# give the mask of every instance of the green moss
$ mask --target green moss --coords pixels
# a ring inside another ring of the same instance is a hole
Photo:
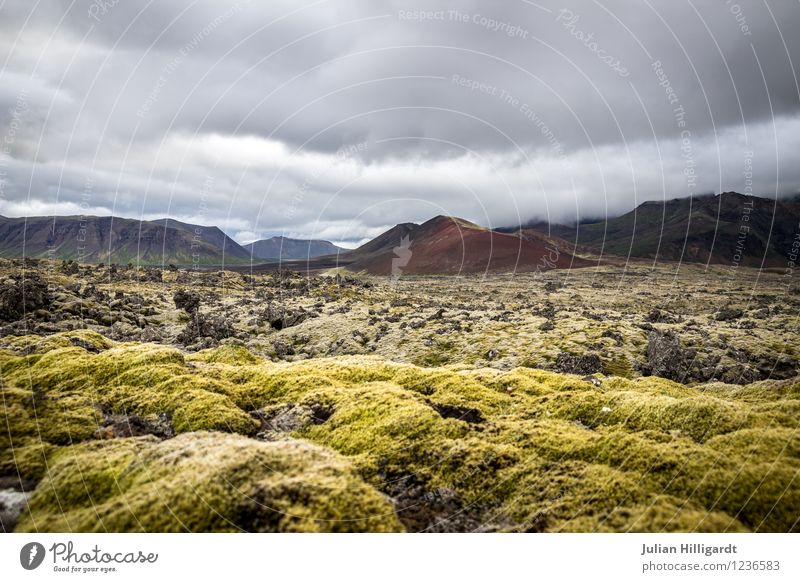
[[[413,359],[413,362],[417,365],[425,367],[434,367],[443,366],[449,364],[451,360],[451,354],[436,349],[432,349],[425,352],[421,355]]]
[[[653,429],[685,435],[697,441],[702,441],[715,435],[729,432],[761,423],[766,425],[770,423],[770,418],[750,411],[740,405],[710,397],[698,395],[681,398],[660,395],[643,398],[639,391],[602,392],[588,389],[577,392],[559,396],[548,403],[548,408],[554,416],[576,420],[590,427],[621,425],[635,431]]]
[[[38,481],[45,475],[47,468],[47,459],[59,448],[53,445],[34,438],[25,438],[12,440],[4,436],[0,436],[0,449],[3,453],[0,457],[0,476],[19,478],[25,481]]]
[[[770,430],[760,429],[746,429],[712,438],[706,443],[709,447],[722,453],[729,454],[744,455],[748,457],[774,459],[785,457],[793,459],[800,459],[800,435],[796,434],[796,429],[786,428],[774,428]]]
[[[416,357],[412,358],[413,363],[419,366],[431,368],[448,365],[458,359],[458,351],[454,342],[447,340],[436,341],[430,349],[426,350]]]
[[[600,517],[590,516],[580,516],[567,521],[562,526],[562,530],[578,532],[626,532],[630,531],[658,533],[663,532],[693,532],[697,533],[746,532],[747,530],[739,521],[721,512],[698,509],[692,504],[671,496],[658,496],[644,503],[615,507]]]
[[[14,350],[23,351],[27,353],[44,353],[59,348],[67,348],[82,344],[99,351],[109,349],[115,343],[100,334],[90,330],[75,330],[46,336],[19,336],[6,338],[2,341],[4,346]]]
[[[81,347],[74,347],[69,339],[74,333],[50,335],[50,341],[37,345],[36,349],[44,352],[25,356],[0,351],[0,369],[2,373],[0,420],[9,427],[8,434],[9,439],[34,438],[47,443],[66,445],[91,438],[107,413],[138,414],[172,413],[176,432],[210,429],[252,434],[258,425],[245,411],[235,405],[228,395],[233,389],[228,382],[209,379],[193,374],[178,350],[150,344],[134,345],[114,345],[107,340],[94,340],[91,345],[103,344],[107,348],[99,353],[92,353]],[[8,455],[4,450],[0,462],[8,463]],[[71,347],[63,347],[65,340]]]
[[[130,383],[111,384],[104,393],[100,395],[99,402],[104,409],[120,413],[133,413],[142,415],[168,412],[172,414],[175,429],[178,433],[199,430],[220,430],[245,434],[252,434],[257,427],[257,423],[238,407],[228,395],[233,392],[233,387],[227,383],[209,378],[188,374],[183,370],[165,377],[151,378],[151,382],[138,385]]]
[[[507,506],[511,517],[525,529],[533,530],[590,532],[595,531],[689,531],[699,528],[709,514],[692,503],[685,503],[676,498],[650,493],[642,489],[636,474],[601,464],[572,460],[565,460],[557,464],[550,462],[538,462],[528,463],[522,467],[517,491]],[[743,526],[729,517],[713,512],[712,519],[705,524],[713,532],[722,520],[726,527],[732,526],[736,530],[744,530]]]
[[[152,345],[110,344],[98,354],[63,344],[56,334],[49,348],[27,355],[1,351],[3,422],[7,427],[0,466],[7,473],[15,464],[5,445],[13,441],[21,471],[42,477],[46,457],[52,470],[36,491],[36,511],[25,528],[65,529],[176,530],[364,528],[367,520],[357,495],[341,495],[333,505],[323,485],[344,480],[366,495],[370,507],[389,507],[375,489],[386,489],[388,475],[414,474],[424,491],[449,490],[476,520],[496,529],[558,531],[792,531],[800,508],[800,491],[795,482],[800,466],[800,442],[795,434],[800,398],[797,382],[764,382],[742,387],[708,385],[698,389],[655,378],[600,377],[600,386],[573,376],[526,368],[512,370],[420,367],[360,355],[279,364],[260,360],[241,347],[225,346],[186,358],[176,349]],[[105,413],[142,414],[171,413],[177,432],[191,434],[160,443],[150,437],[86,443]],[[322,417],[292,425],[271,437],[303,440],[267,444],[237,436],[196,432],[207,429],[250,436],[259,428],[251,411],[292,409],[290,405],[325,411]],[[242,499],[274,499],[296,518],[276,520]],[[331,515],[347,516],[351,512],[362,522],[323,526],[310,518]],[[272,481],[259,465],[284,467],[288,481]],[[374,527],[397,528],[390,516]],[[61,515],[51,494],[66,501]],[[85,487],[80,487],[80,473],[91,474]],[[314,463],[300,459],[306,449]],[[164,508],[175,507],[179,519]]]
[[[625,355],[620,355],[604,363],[604,374],[611,376],[617,376],[630,379],[634,374],[633,368],[629,359]]]
[[[119,532],[142,531],[402,531],[388,499],[361,481],[343,458],[319,447],[293,440],[265,443],[233,435],[199,432],[162,442],[146,437],[87,443],[61,451],[54,458],[49,474],[30,499],[30,511],[17,527],[17,531],[106,531]]]
[[[777,381],[764,381],[742,386],[719,383],[707,384],[699,388],[704,392],[721,398],[759,404],[769,402],[776,402],[782,405],[788,401],[800,399],[800,380],[796,379]]]
[[[209,363],[244,364],[255,364],[260,360],[250,352],[244,346],[232,345],[223,345],[198,352],[192,359],[203,361]]]

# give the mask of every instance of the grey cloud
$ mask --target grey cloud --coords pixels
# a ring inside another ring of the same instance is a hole
[[[194,2],[145,3],[83,0],[35,8],[24,2],[5,2],[0,25],[0,129],[8,137],[20,90],[27,90],[25,115],[0,163],[4,178],[0,213],[16,214],[80,203],[88,179],[93,180],[92,207],[135,216],[169,215],[220,224],[246,234],[319,231],[357,240],[393,223],[445,212],[496,225],[534,217],[567,220],[629,210],[637,201],[740,188],[744,150],[753,149],[757,193],[786,195],[800,190],[800,170],[789,128],[797,126],[800,98],[793,63],[800,63],[800,5],[781,2],[716,3],[652,1],[634,4],[620,0],[551,3],[456,1]],[[694,188],[686,188],[680,132],[689,131],[699,181]],[[197,213],[197,194],[209,174],[216,178],[207,212]],[[265,157],[237,165],[233,150],[246,159],[253,143],[265,143]],[[218,156],[197,145],[216,135],[228,138]],[[339,175],[341,151],[365,143],[346,156],[355,175]],[[685,110],[685,127],[679,127],[674,108]],[[471,184],[461,184],[458,173],[466,171]]]

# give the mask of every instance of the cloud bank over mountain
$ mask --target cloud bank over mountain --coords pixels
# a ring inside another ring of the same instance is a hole
[[[620,214],[642,202],[731,190],[778,198],[800,191],[800,91],[793,64],[800,63],[800,6],[794,3],[595,2],[532,3],[363,1],[179,2],[130,6],[113,0],[53,3],[6,2],[0,10],[0,206],[2,215],[110,214],[149,219],[169,216],[192,223],[217,224],[241,243],[276,235],[356,243],[401,222],[420,222],[439,214],[460,216],[488,227],[539,219],[562,222]]]

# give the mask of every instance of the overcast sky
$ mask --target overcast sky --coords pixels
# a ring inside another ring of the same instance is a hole
[[[800,66],[800,1],[790,0],[505,1],[273,0],[266,2],[85,0],[81,1],[0,1],[0,209],[1,215],[108,214],[147,219],[169,216],[190,222],[219,225],[241,243],[276,234],[356,243],[399,222],[420,222],[438,214],[456,215],[492,228],[537,219],[565,222],[626,212],[644,201],[731,190],[773,197],[800,192],[800,91],[794,65]]]

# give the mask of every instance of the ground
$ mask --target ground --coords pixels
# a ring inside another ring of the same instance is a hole
[[[0,266],[0,519],[5,530],[45,531],[798,531],[800,510],[800,384],[797,358],[799,293],[785,272],[640,264],[510,276],[369,278],[340,273],[313,276],[123,268],[43,262],[1,261]]]

